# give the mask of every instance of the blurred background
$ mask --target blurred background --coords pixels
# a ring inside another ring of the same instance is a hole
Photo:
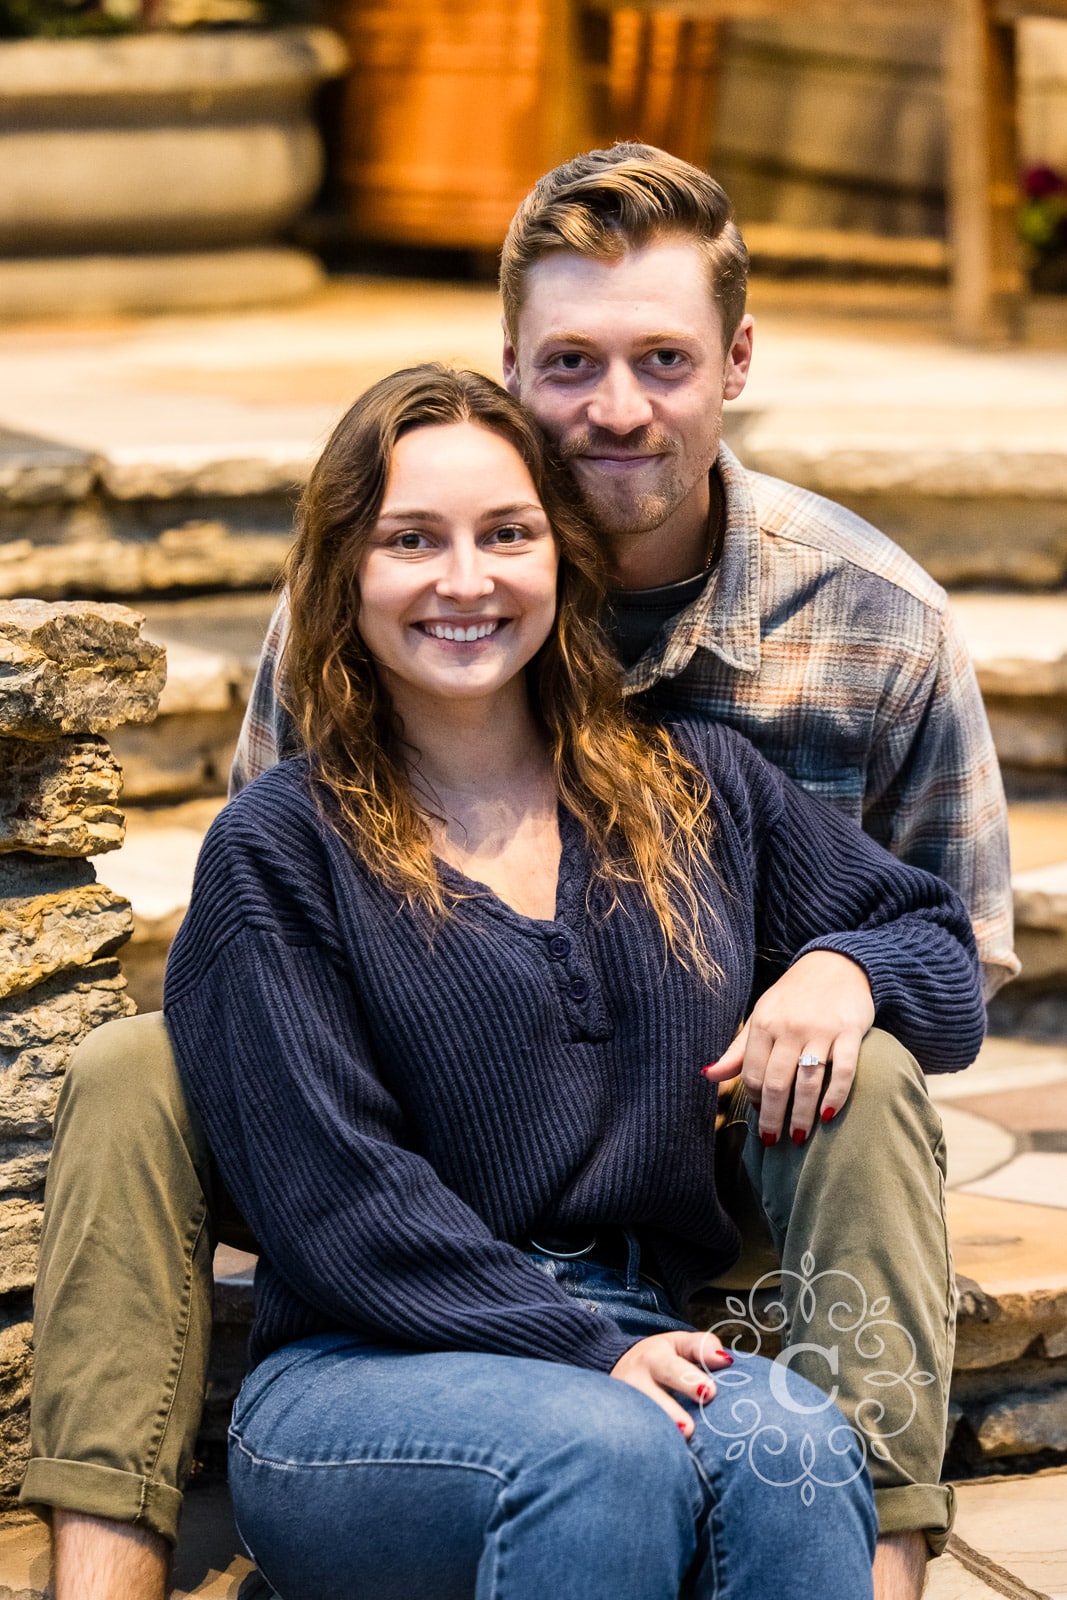
[[[985,0],[809,0],[685,0],[637,7],[552,0],[0,0],[0,38],[22,43],[4,51],[0,91],[0,251],[7,262],[103,251],[137,254],[292,244],[314,252],[332,271],[385,267],[488,280],[511,211],[538,175],[577,149],[638,136],[712,168],[730,192],[758,263],[776,270],[893,273],[964,282],[970,304],[956,306],[957,332],[977,340],[1019,331],[1018,309],[1003,304],[1028,284],[1055,293],[1067,286],[1067,4]],[[61,273],[4,274],[6,314],[150,301],[150,264],[142,259],[142,278],[113,269],[110,289],[81,282],[60,301]],[[171,303],[237,299],[241,291],[202,255],[185,284],[170,285]],[[244,285],[244,297],[293,294],[311,281],[292,254]]]

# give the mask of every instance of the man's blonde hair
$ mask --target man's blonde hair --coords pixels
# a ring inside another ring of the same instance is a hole
[[[571,251],[598,260],[617,261],[630,249],[674,236],[693,240],[705,255],[711,292],[721,314],[724,345],[727,350],[745,310],[749,254],[732,217],[731,203],[722,187],[704,171],[654,146],[621,142],[610,149],[585,152],[544,175],[517,209],[504,241],[499,278],[507,330],[514,344],[529,268],[555,251]]]

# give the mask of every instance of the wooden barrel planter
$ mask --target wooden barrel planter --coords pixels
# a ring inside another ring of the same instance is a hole
[[[344,70],[344,46],[327,28],[291,28],[62,40],[23,40],[0,43],[0,277],[8,310],[40,263],[39,284],[68,282],[60,304],[79,306],[79,284],[98,278],[100,257],[110,260],[115,281],[138,271],[147,284],[154,260],[187,263],[191,279],[214,270],[221,301],[227,301],[222,258],[233,262],[233,292],[240,298],[241,250],[255,249],[260,272],[265,253],[315,196],[324,160],[311,106],[319,82]],[[312,259],[292,251],[276,256],[281,276],[313,277],[319,272]],[[86,261],[84,274],[72,264]]]
[[[447,247],[486,251],[498,248],[516,205],[540,174],[587,142],[580,100],[566,79],[575,9],[561,0],[346,0],[332,9],[329,20],[347,42],[352,65],[345,87],[338,162],[353,231],[364,239],[403,245]]]

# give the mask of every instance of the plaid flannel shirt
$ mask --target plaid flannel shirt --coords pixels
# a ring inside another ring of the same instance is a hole
[[[685,711],[736,727],[802,786],[836,804],[897,857],[944,877],[960,894],[970,910],[989,994],[1019,970],[1013,951],[1012,903],[1005,800],[996,755],[973,668],[953,622],[944,592],[911,558],[863,520],[819,495],[745,469],[724,445],[717,461],[725,492],[727,522],[721,555],[700,597],[670,621],[626,677],[626,688],[659,714]],[[274,694],[274,674],[288,627],[284,595],[272,618],[230,776],[232,794],[297,746],[294,726]]]

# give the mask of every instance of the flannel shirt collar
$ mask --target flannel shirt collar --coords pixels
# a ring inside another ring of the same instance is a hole
[[[760,613],[760,552],[759,519],[745,470],[724,442],[720,444],[717,462],[724,490],[726,523],[721,554],[701,595],[672,620],[669,629],[623,678],[626,693],[641,693],[663,678],[673,678],[685,669],[698,647],[708,650],[739,672],[756,674],[760,665],[761,620]]]

